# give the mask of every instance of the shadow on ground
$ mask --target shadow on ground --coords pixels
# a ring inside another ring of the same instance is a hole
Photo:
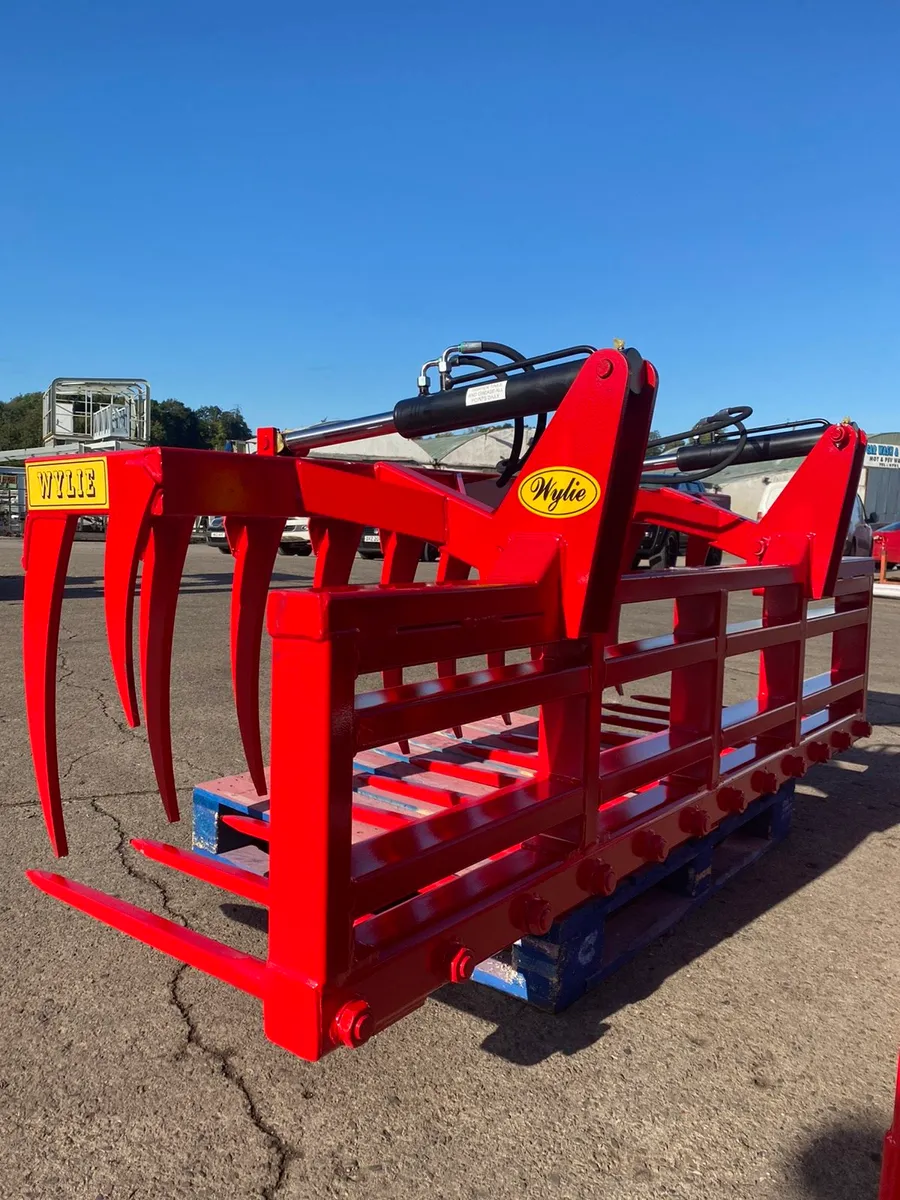
[[[867,768],[867,773],[841,773],[839,785],[822,770],[813,777],[816,789],[841,792],[840,805],[809,795],[796,795],[793,828],[787,841],[780,843],[632,961],[562,1013],[549,1015],[503,994],[478,985],[448,986],[434,994],[439,1001],[496,1026],[481,1045],[488,1052],[516,1065],[534,1066],[556,1053],[574,1055],[603,1036],[616,1012],[648,997],[668,978],[835,866],[873,833],[883,833],[900,824],[900,804],[891,776],[898,758],[887,750],[854,749],[841,756],[843,762]],[[895,696],[873,693],[870,698],[874,718],[884,724],[900,724],[900,703]]]
[[[230,571],[218,573],[211,572],[185,574],[179,589],[180,594],[202,594],[231,593],[233,585],[233,577]],[[104,582],[102,577],[89,576],[85,577],[70,577],[67,581],[64,593],[65,600],[103,599],[104,595]],[[22,601],[24,592],[24,575],[0,577],[0,601]],[[311,571],[308,577],[300,575],[275,572],[271,577],[271,584],[286,588],[311,586]]]
[[[816,1133],[800,1151],[795,1166],[799,1184],[808,1200],[874,1200],[877,1193],[880,1174],[884,1131],[873,1116],[849,1115]]]

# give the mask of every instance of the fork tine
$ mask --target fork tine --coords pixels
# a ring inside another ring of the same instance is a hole
[[[252,781],[259,795],[265,795],[268,789],[261,746],[259,704],[260,649],[268,589],[285,522],[279,518],[226,518],[226,532],[235,556],[235,565],[231,609],[231,664],[236,713],[245,756]]]
[[[151,520],[141,582],[140,633],[141,688],[147,735],[159,791],[168,820],[176,822],[179,818],[171,745],[170,692],[171,658],[176,606],[185,558],[190,541],[193,524],[193,517],[155,517]]]
[[[36,782],[44,819],[54,854],[60,858],[68,853],[60,790],[56,720],[57,662],[61,608],[67,568],[78,519],[77,514],[51,513],[32,514],[26,520],[24,555],[25,577],[23,611],[23,655],[26,710]]]
[[[108,645],[115,682],[128,725],[133,728],[140,723],[136,692],[133,652],[133,616],[135,587],[138,565],[146,544],[149,528],[151,506],[157,485],[149,475],[133,472],[128,482],[137,488],[131,502],[111,509],[107,523],[104,579],[105,613]]]

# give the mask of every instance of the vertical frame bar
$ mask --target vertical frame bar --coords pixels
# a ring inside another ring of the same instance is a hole
[[[352,767],[355,744],[354,723],[355,637],[349,634],[308,636],[278,627],[277,594],[270,605],[269,623],[273,638],[270,816],[269,935],[269,974],[273,984],[264,1006],[265,1031],[273,1041],[312,1061],[329,1049],[329,1026],[338,1002],[333,986],[350,971],[353,945],[350,870],[352,823]],[[301,755],[298,734],[301,729],[304,748]],[[328,597],[319,597],[323,608]]]
[[[838,683],[858,675],[868,676],[873,601],[872,576],[860,577],[858,590],[835,597],[835,613],[864,608],[867,612],[867,619],[864,624],[837,631],[833,634],[832,647],[831,682]],[[834,720],[865,710],[867,698],[867,689],[863,687],[861,699],[857,693],[844,698],[829,707],[829,719]]]
[[[801,735],[802,712],[800,702],[802,695],[805,667],[806,623],[807,598],[802,584],[788,584],[764,589],[762,618],[764,627],[784,624],[799,623],[800,627],[797,638],[777,646],[764,648],[761,653],[758,697],[760,712],[792,703],[794,710],[791,721],[769,732],[759,739],[760,747],[767,752],[799,743]]]
[[[710,788],[715,786],[719,778],[722,735],[721,727],[723,698],[727,616],[727,594],[723,589],[702,594],[675,598],[673,627],[676,641],[711,637],[716,639],[717,653],[713,660],[673,670],[671,676],[670,735],[672,745],[702,737],[710,737],[713,741],[709,759],[678,772],[679,779]]]

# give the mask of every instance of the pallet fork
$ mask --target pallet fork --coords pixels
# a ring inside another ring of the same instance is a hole
[[[259,959],[51,871],[28,871],[36,887],[116,928],[260,998],[267,1037],[306,1060],[364,1042],[525,933],[545,933],[555,919],[768,793],[870,732],[865,716],[872,563],[840,557],[865,448],[865,435],[847,423],[805,433],[806,459],[776,503],[758,523],[666,486],[649,487],[645,457],[657,385],[656,370],[633,350],[577,348],[500,368],[481,358],[495,343],[462,343],[453,354],[476,372],[454,383],[443,359],[441,392],[404,400],[390,414],[287,434],[261,429],[256,456],[161,448],[91,457],[29,461],[24,634],[26,700],[37,786],[52,848],[67,853],[56,744],[56,661],[66,567],[79,514],[106,513],[105,612],[113,674],[129,725],[139,722],[132,640],[134,593],[140,569],[139,684],[149,746],[166,816],[178,820],[170,735],[169,678],[176,603],[193,521],[201,513],[223,513],[235,560],[231,615],[232,676],[238,721],[253,786],[270,800],[270,820],[248,825],[251,836],[269,851],[267,877],[156,841],[132,842],[148,858],[269,908],[268,955]],[[555,413],[496,506],[474,498],[467,483],[437,471],[314,459],[309,447],[395,428],[408,436],[536,415],[541,425]],[[284,520],[307,514],[317,559],[310,591],[268,591]],[[688,536],[688,568],[628,574],[644,523],[662,524]],[[659,599],[674,601],[671,633],[629,642],[618,640],[619,615],[624,605]],[[753,650],[761,656],[758,696],[737,705],[722,704],[727,659]],[[363,525],[381,528],[385,556],[380,585],[347,583]],[[259,731],[259,663],[264,619],[273,645],[270,767],[265,766]],[[687,446],[676,464],[761,456],[761,439]],[[411,741],[445,733],[464,742],[479,766],[411,748]],[[823,634],[833,638],[830,671],[805,679],[805,642]],[[743,590],[762,596],[760,620],[728,626],[728,597]],[[607,691],[670,672],[670,695],[606,699]],[[414,582],[423,542],[441,548],[435,583]],[[370,788],[394,793],[413,815],[392,816],[366,800]],[[702,568],[710,545],[738,558],[734,566]],[[404,669],[436,662],[433,679],[408,683]],[[355,695],[356,678],[377,671],[381,688]],[[372,754],[413,768],[385,771],[373,765]],[[499,718],[506,732],[485,734],[482,724]],[[472,656],[485,661],[477,670],[458,666]],[[304,754],[297,754],[297,724],[304,728]]]

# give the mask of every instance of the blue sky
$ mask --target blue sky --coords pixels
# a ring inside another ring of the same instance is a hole
[[[38,1],[5,7],[0,23],[0,398],[45,386],[58,374],[149,377],[156,397],[241,406],[251,424],[291,425],[382,410],[414,391],[419,362],[464,337],[504,340],[534,354],[577,341],[605,345],[620,336],[655,362],[662,376],[657,425],[672,431],[725,404],[751,403],[761,418],[850,415],[872,432],[900,428],[897,397],[900,253],[898,52],[900,11],[886,2],[839,5],[831,0],[544,3],[284,3]]]

